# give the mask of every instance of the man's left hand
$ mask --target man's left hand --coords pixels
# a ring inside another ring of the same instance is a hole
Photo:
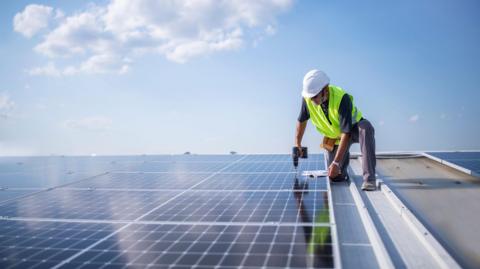
[[[338,176],[339,174],[339,167],[336,165],[332,163],[329,167],[328,170],[328,177],[330,178],[334,178]]]

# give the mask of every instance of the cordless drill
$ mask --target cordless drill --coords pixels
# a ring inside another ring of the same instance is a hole
[[[308,158],[308,151],[307,147],[301,147],[301,152],[302,150],[301,154],[300,151],[298,147],[293,147],[292,150],[292,154],[293,164],[296,170],[298,166],[299,157],[300,158],[304,158],[304,159]]]

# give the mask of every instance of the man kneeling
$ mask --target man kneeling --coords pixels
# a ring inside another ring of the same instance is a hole
[[[373,126],[367,119],[363,118],[361,113],[354,104],[352,96],[347,93],[341,88],[330,84],[330,80],[324,72],[317,70],[311,70],[305,76],[303,80],[302,101],[301,111],[297,121],[295,145],[301,150],[301,144],[308,118],[310,119],[320,133],[324,135],[322,146],[327,152],[328,174],[331,181],[341,181],[348,180],[347,168],[349,163],[349,149],[352,143],[359,143],[362,155],[363,182],[362,186],[362,190],[376,190],[375,168],[376,164],[375,149],[375,134]]]

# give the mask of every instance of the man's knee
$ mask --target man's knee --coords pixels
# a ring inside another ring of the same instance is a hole
[[[358,122],[358,126],[359,130],[365,132],[366,135],[374,135],[375,131],[373,125],[367,120],[360,120],[362,121]]]

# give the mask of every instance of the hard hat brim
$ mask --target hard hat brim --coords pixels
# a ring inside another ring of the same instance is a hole
[[[309,92],[307,92],[304,88],[302,91],[302,96],[305,98],[311,98],[317,95],[322,89],[319,89],[318,92],[313,93]]]

